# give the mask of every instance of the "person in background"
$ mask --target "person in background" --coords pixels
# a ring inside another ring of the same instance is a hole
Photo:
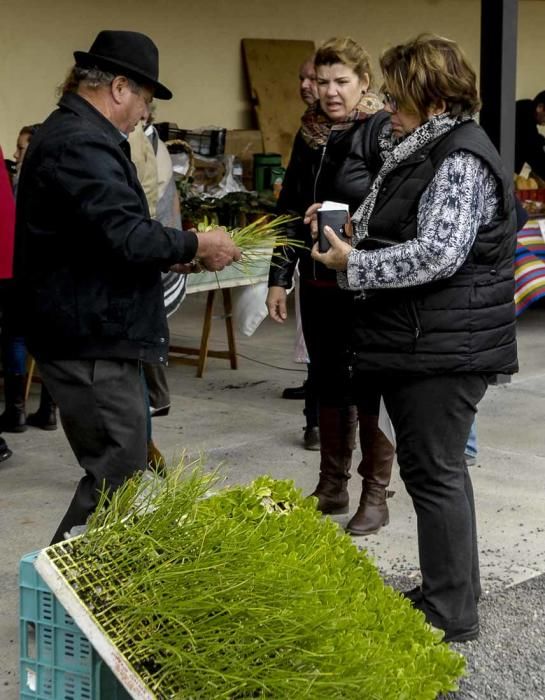
[[[311,239],[309,227],[300,220],[288,228],[288,234],[306,244],[307,248],[290,248],[277,251],[270,269],[267,303],[272,319],[282,324],[287,317],[286,294],[292,283],[293,269],[299,263],[302,326],[310,358],[311,381],[316,388],[319,402],[320,462],[319,481],[313,495],[318,498],[318,509],[325,514],[346,513],[349,508],[348,483],[358,421],[362,456],[358,471],[363,479],[359,506],[347,525],[347,531],[355,535],[369,535],[388,523],[387,492],[394,455],[393,447],[378,426],[380,395],[369,397],[369,409],[358,413],[354,404],[350,372],[353,293],[338,287],[335,274],[310,258]],[[381,166],[379,138],[388,126],[388,119],[377,96],[368,91],[371,83],[370,57],[363,48],[350,38],[334,38],[322,45],[316,53],[315,62],[319,100],[307,109],[295,141],[279,200],[279,210],[302,217],[312,202],[330,200],[347,204],[353,212],[371,185],[373,175]]]
[[[175,184],[171,158],[166,145],[160,140],[157,132],[152,123],[153,105],[147,123],[141,122],[129,136],[129,141],[131,148],[131,159],[136,166],[138,178],[146,196],[151,216],[165,226],[181,229],[181,217],[178,193]],[[160,364],[143,363],[143,376],[149,401],[148,440],[148,464],[160,468],[166,468],[166,463],[163,456],[153,441],[151,418],[167,415],[170,409],[170,396],[165,365]],[[176,311],[185,296],[186,276],[171,271],[162,273],[163,288],[167,318]]]
[[[512,176],[504,172],[499,154],[473,117],[480,107],[475,74],[456,42],[431,34],[388,49],[381,57],[385,105],[391,117],[393,144],[366,198],[354,214],[352,246],[326,231],[332,248],[323,255],[314,247],[312,258],[341,273],[338,282],[359,293],[349,325],[354,328],[354,383],[360,406],[366,407],[371,389],[382,395],[396,434],[398,465],[416,513],[422,585],[405,593],[431,624],[445,631],[445,642],[474,640],[479,634],[478,602],[481,592],[474,498],[464,450],[475,414],[492,375],[517,372],[517,358],[513,268],[517,228]],[[309,223],[316,207],[306,212]]]
[[[305,363],[307,367],[307,378],[301,386],[285,388],[282,394],[282,399],[305,400],[304,412],[305,420],[303,443],[306,450],[319,450],[320,444],[318,422],[318,401],[315,388],[312,382],[312,372],[309,367],[310,362],[303,332],[300,310],[300,296],[299,273],[296,267],[294,275],[295,312],[296,320],[296,332],[294,361],[298,363]],[[314,60],[314,53],[302,63],[299,69],[299,92],[301,99],[307,107],[313,105],[318,98]]]
[[[3,297],[3,288],[6,282],[11,279],[13,270],[13,256],[14,236],[15,214],[15,206],[10,179],[4,163],[3,153],[0,148],[0,288]],[[4,439],[0,436],[0,463],[12,456],[12,452]],[[2,327],[4,322],[2,318]]]
[[[318,98],[318,95],[316,81],[316,72],[314,62],[316,56],[312,55],[307,58],[301,65],[299,69],[299,93],[302,101],[308,106],[310,106],[314,104]]]
[[[529,165],[534,173],[545,181],[545,138],[539,131],[538,127],[545,125],[545,91],[541,91],[533,100],[528,99],[518,100],[516,104],[515,139],[515,173],[519,174],[525,163]]]
[[[169,269],[186,274],[197,261],[208,270],[221,270],[242,255],[224,230],[215,229],[199,234],[166,227],[150,218],[147,203],[131,160],[127,136],[147,114],[152,99],[171,99],[172,93],[159,82],[159,59],[157,47],[149,37],[138,32],[101,30],[88,52],[75,51],[75,63],[64,83],[58,108],[46,119],[30,143],[21,171],[17,200],[15,275],[27,345],[57,404],[65,433],[84,474],[52,541],[61,541],[75,528],[85,527],[88,516],[95,510],[101,491],[113,492],[124,480],[147,466],[146,406],[140,374],[142,362],[165,362],[169,341],[160,271]]]
[[[26,415],[26,385],[27,355],[24,339],[21,334],[20,323],[16,311],[16,300],[10,298],[14,292],[14,283],[7,283],[3,291],[4,297],[5,320],[2,333],[1,352],[5,383],[5,409],[0,418],[0,428],[6,432],[20,433],[26,431],[28,425],[45,430],[57,430],[56,407],[43,381],[41,385],[39,406],[36,412]],[[19,133],[13,157],[16,167],[13,183],[15,195],[22,164],[29,144],[40,125],[38,124],[23,126]]]

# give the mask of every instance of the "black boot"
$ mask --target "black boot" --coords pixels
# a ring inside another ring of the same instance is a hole
[[[392,466],[395,453],[394,447],[378,427],[378,416],[359,414],[360,440],[362,455],[362,460],[358,468],[358,472],[363,478],[362,493],[358,509],[346,527],[346,531],[353,535],[368,535],[376,532],[389,523],[389,514],[386,499],[394,493],[387,490],[391,476]]]
[[[35,413],[29,414],[26,421],[28,425],[46,430],[56,430],[57,428],[56,405],[44,384],[42,384],[39,408]]]
[[[325,514],[338,514],[348,512],[349,497],[347,488],[357,426],[357,413],[355,407],[351,406],[342,408],[320,405],[319,412],[320,449],[321,456],[319,484],[311,495],[318,498],[317,509]]]
[[[26,431],[25,398],[25,376],[17,374],[6,374],[4,379],[5,409],[3,413],[0,417],[0,432],[20,433]]]

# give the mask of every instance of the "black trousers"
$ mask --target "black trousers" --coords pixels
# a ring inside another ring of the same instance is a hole
[[[412,499],[417,518],[419,555],[424,599],[429,621],[442,629],[471,627],[478,619],[476,603],[481,593],[480,583],[475,508],[471,481],[464,458],[464,449],[478,403],[485,394],[488,383],[486,375],[476,374],[456,374],[432,376],[387,376],[375,373],[358,372],[355,376],[355,390],[365,411],[365,398],[371,388],[382,395],[396,433],[398,462],[401,476]]]
[[[40,372],[54,400],[58,404],[60,417],[66,436],[77,459],[85,474],[79,483],[71,503],[52,540],[52,544],[62,540],[72,527],[85,524],[89,515],[95,510],[102,489],[113,491],[122,484],[125,479],[146,466],[147,445],[146,422],[147,414],[138,361],[115,360],[72,360],[37,362]]]
[[[353,314],[353,293],[334,287],[321,287],[310,284],[306,280],[301,280],[300,293],[302,328],[310,360],[309,371],[309,380],[320,405],[343,407],[353,404],[350,365],[351,356],[349,352]]]

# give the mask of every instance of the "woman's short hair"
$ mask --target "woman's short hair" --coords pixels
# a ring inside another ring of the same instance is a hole
[[[332,65],[336,63],[340,63],[352,69],[361,80],[367,73],[370,83],[372,82],[372,75],[370,57],[363,47],[349,37],[340,37],[338,38],[331,38],[320,46],[317,51],[314,60],[315,67],[322,65]]]
[[[480,110],[481,103],[477,89],[476,74],[462,51],[456,42],[433,34],[422,34],[413,40],[385,50],[379,60],[384,79],[384,87],[392,96],[400,107],[427,120],[429,108],[444,101],[448,113],[455,117],[474,114]]]

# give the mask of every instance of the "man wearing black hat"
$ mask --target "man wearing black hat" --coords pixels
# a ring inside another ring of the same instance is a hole
[[[153,41],[141,33],[121,31],[101,31],[88,52],[74,52],[76,62],[63,87],[63,93],[57,109],[46,120],[30,144],[20,176],[17,208],[16,277],[27,344],[58,407],[66,436],[85,474],[52,541],[61,541],[73,527],[83,525],[96,506],[101,488],[114,490],[123,480],[146,465],[146,409],[140,376],[140,361],[166,362],[169,341],[160,273],[171,269],[185,273],[196,261],[206,269],[218,270],[240,258],[240,252],[221,228],[200,234],[168,228],[150,219],[145,196],[139,184],[126,137],[146,114],[152,99],[171,99],[171,92],[158,81],[158,51]]]

